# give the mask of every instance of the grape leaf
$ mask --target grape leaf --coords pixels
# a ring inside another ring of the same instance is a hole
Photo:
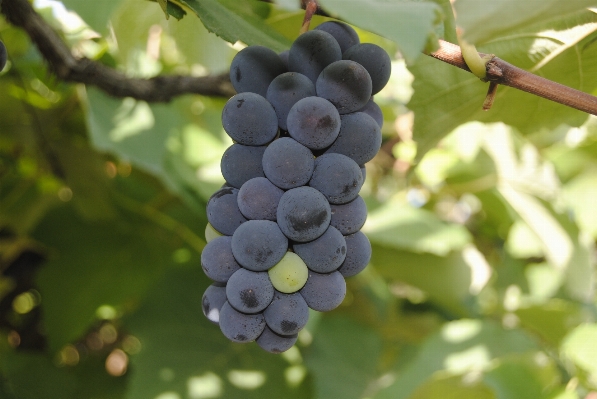
[[[290,47],[291,42],[264,22],[262,18],[250,8],[247,8],[245,2],[231,1],[219,2],[215,0],[182,0],[182,2],[192,9],[198,16],[201,20],[206,28],[228,42],[233,43],[241,41],[249,45],[261,45],[270,48],[275,51],[283,51]]]
[[[464,38],[473,43],[480,44],[491,40],[497,36],[507,35],[509,31],[540,22],[544,22],[553,19],[560,19],[564,16],[592,6],[597,6],[597,0],[569,0],[565,1],[553,0],[528,0],[524,1],[516,0],[485,1],[473,0],[456,0],[454,6],[457,17],[457,25],[464,30]]]
[[[123,0],[103,0],[100,5],[95,2],[87,0],[62,0],[62,3],[70,10],[74,11],[94,30],[101,33],[107,31],[108,26],[108,22],[113,12]]]
[[[500,86],[492,108],[489,112],[481,110],[488,86],[469,73],[429,57],[422,57],[410,70],[415,77],[413,88],[415,92],[408,106],[415,112],[414,137],[418,147],[417,160],[421,158],[454,128],[468,121],[500,121],[513,126],[526,135],[542,128],[553,128],[563,123],[579,127],[587,118],[588,114],[516,89]],[[479,51],[493,54],[523,69],[531,70],[544,77],[585,92],[593,92],[597,87],[597,14],[589,11],[581,11],[565,19],[529,26],[517,31],[510,31],[507,36],[499,37],[478,47]]]
[[[435,22],[441,14],[441,8],[436,4],[431,2],[397,1],[392,2],[377,0],[356,1],[334,0],[325,0],[321,2],[324,9],[359,27],[381,35],[396,42],[407,62],[413,62],[424,48],[429,36],[434,30]]]

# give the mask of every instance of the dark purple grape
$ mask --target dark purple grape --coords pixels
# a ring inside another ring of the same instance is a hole
[[[217,282],[226,283],[232,274],[238,270],[241,266],[237,262],[233,255],[231,245],[232,237],[226,236],[222,236],[214,239],[206,245],[201,254],[201,261],[202,269],[209,278]]]
[[[356,62],[348,60],[341,60],[328,65],[321,73],[317,79],[316,84],[317,95],[330,101],[338,110],[340,114],[345,114],[354,112],[364,107],[369,100],[371,96],[372,83],[369,74],[365,68]]]
[[[276,136],[278,129],[278,122],[276,113],[272,106],[263,96],[249,92],[244,92],[236,95],[229,99],[224,108],[222,114],[222,124],[225,130],[231,138],[240,144],[251,146],[259,146],[264,145],[272,141]]]
[[[366,267],[370,260],[372,252],[371,245],[366,235],[359,231],[354,234],[345,236],[347,248],[347,254],[344,262],[338,270],[344,277],[350,277],[355,275],[362,271]]]
[[[317,311],[324,312],[331,311],[341,304],[346,294],[346,284],[343,276],[337,271],[327,274],[322,274],[314,272],[310,270],[307,282],[300,292],[310,308]]]
[[[221,160],[221,171],[224,178],[230,186],[240,189],[245,182],[256,177],[264,177],[262,164],[262,160],[266,147],[264,146],[249,146],[238,144],[232,144],[224,153]]]
[[[230,68],[230,80],[237,93],[250,92],[256,93],[265,97],[268,86],[275,77],[282,73],[287,72],[287,69],[284,64],[279,55],[269,48],[254,45],[245,48],[235,55]]]
[[[331,145],[337,137],[340,130],[340,125],[341,121],[339,113],[332,103],[320,97],[313,96],[304,98],[297,102],[290,110],[288,114],[287,123],[288,129],[290,136],[300,143],[309,148],[314,150],[323,149]]]
[[[339,45],[343,54],[347,49],[353,46],[360,43],[360,39],[356,31],[350,26],[344,23],[339,22],[335,21],[328,21],[321,24],[314,29],[317,30],[321,30],[326,32],[330,34],[335,38]]]
[[[8,57],[7,50],[3,42],[1,40],[0,42],[0,72],[3,70],[7,62]]]
[[[279,128],[287,131],[287,121],[288,113],[296,102],[306,97],[315,96],[316,93],[314,84],[308,77],[296,72],[287,72],[276,77],[269,86],[266,97],[273,107],[277,115]]]
[[[263,312],[267,325],[271,328],[273,332],[283,335],[290,335],[298,333],[307,323],[309,316],[309,308],[302,296],[298,293],[287,294],[276,291],[273,299],[267,308]]]
[[[343,263],[346,256],[346,242],[342,235],[335,227],[330,226],[323,235],[312,241],[305,243],[297,243],[293,245],[294,252],[303,260],[310,270],[320,273],[329,273],[337,269]]]
[[[289,239],[299,242],[305,242],[313,240],[322,235],[328,228],[331,217],[330,205],[323,194],[311,187],[305,186],[289,190],[283,194],[278,205],[277,216],[277,222],[281,230]]]
[[[223,305],[227,300],[225,284],[217,283],[213,283],[206,289],[203,295],[202,300],[202,309],[205,316],[209,321],[215,324],[219,324],[220,312]]]
[[[262,312],[270,303],[274,295],[274,288],[269,279],[267,272],[255,272],[241,268],[232,275],[228,281],[226,287],[226,296],[231,306],[240,312],[247,314],[252,314]]]
[[[269,145],[266,150],[263,157],[263,169],[266,177],[275,185],[283,189],[288,189],[305,185],[310,179],[312,175],[314,166],[314,159],[313,155],[309,149],[291,138],[280,138]]]
[[[287,71],[288,69],[288,64],[289,50],[284,50],[286,51],[283,51],[278,54],[284,65]]]
[[[238,263],[247,269],[254,271],[264,271],[269,269],[279,262],[285,256],[288,246],[288,242],[286,237],[282,232],[277,223],[269,220],[249,220],[236,229],[232,238],[231,246],[234,256]]]
[[[324,195],[330,204],[343,204],[351,201],[357,197],[363,182],[360,168],[354,160],[344,155],[335,153],[327,153],[315,159],[315,165],[312,178],[309,182],[309,186],[313,187]]]
[[[342,59],[342,53],[339,44],[333,36],[322,30],[313,30],[304,33],[298,37],[292,45],[289,52],[289,71],[298,72],[306,76],[315,83],[322,70],[330,64]]]
[[[376,94],[386,85],[389,80],[391,72],[391,61],[389,55],[380,47],[372,43],[361,43],[353,46],[345,52],[343,54],[343,59],[357,62],[365,68],[371,77],[372,85],[372,90],[371,94]]]
[[[354,113],[341,116],[341,128],[337,139],[326,151],[326,153],[336,153],[345,155],[353,159],[359,166],[373,159],[381,147],[382,138],[379,126],[375,120],[370,116],[362,112],[356,112]]]
[[[382,111],[378,104],[373,101],[373,99],[370,99],[366,105],[361,109],[357,112],[363,112],[367,114],[373,118],[377,123],[381,129],[383,125],[384,120]]]
[[[353,200],[345,204],[331,204],[331,220],[330,224],[337,229],[344,235],[348,235],[353,234],[359,231],[365,223],[367,216],[367,208],[365,202],[362,197],[358,196]]]
[[[262,313],[252,314],[246,314],[239,312],[232,307],[229,302],[225,302],[221,308],[220,313],[219,325],[222,332],[229,340],[239,343],[245,343],[254,341],[261,335],[266,325],[265,320]]]
[[[209,222],[215,230],[224,235],[232,236],[235,230],[243,223],[247,221],[240,211],[237,203],[238,189],[229,187],[222,188],[212,195],[207,204],[207,217]]]
[[[285,336],[277,334],[270,329],[266,326],[263,332],[256,340],[257,344],[263,349],[271,353],[278,354],[286,351],[294,345],[298,338],[298,334],[289,335]]]
[[[238,193],[238,205],[241,212],[248,220],[267,220],[276,221],[276,214],[279,201],[284,191],[273,184],[265,177],[256,177],[243,184]]]

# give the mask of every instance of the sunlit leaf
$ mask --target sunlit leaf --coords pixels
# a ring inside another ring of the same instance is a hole
[[[373,0],[362,1],[324,0],[322,4],[325,9],[353,24],[362,28],[378,34],[396,42],[405,58],[410,62],[414,61],[424,48],[429,35],[433,32],[435,23],[442,10],[435,4],[431,2],[398,1],[392,2]]]

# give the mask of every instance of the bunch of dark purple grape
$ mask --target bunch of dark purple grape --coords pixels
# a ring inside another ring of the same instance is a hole
[[[207,244],[201,256],[202,268],[214,282],[203,295],[203,310],[209,320],[219,325],[224,335],[234,342],[256,341],[261,348],[274,353],[286,351],[296,342],[298,333],[307,324],[310,308],[317,311],[329,311],[340,305],[346,294],[345,277],[354,276],[365,268],[371,258],[371,244],[360,230],[367,217],[366,206],[359,193],[365,178],[364,164],[373,158],[380,149],[382,113],[371,97],[384,87],[390,76],[390,58],[378,45],[360,43],[358,35],[350,26],[337,22],[325,22],[315,29],[299,36],[288,51],[278,54],[265,47],[251,46],[240,51],[232,61],[230,75],[232,83],[238,93],[226,103],[222,116],[223,128],[235,142],[223,155],[220,168],[227,183],[210,198],[207,207],[208,225],[206,231]]]

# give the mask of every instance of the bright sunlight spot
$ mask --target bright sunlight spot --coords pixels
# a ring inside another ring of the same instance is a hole
[[[264,384],[266,380],[266,374],[261,371],[237,370],[231,370],[228,374],[228,378],[230,382],[238,388],[250,390],[258,388]]]
[[[477,320],[463,319],[464,320],[455,321],[444,326],[441,332],[442,338],[446,341],[454,344],[464,342],[473,338],[481,332],[482,327],[482,323]]]
[[[223,389],[223,382],[219,376],[211,372],[208,372],[202,376],[189,378],[187,382],[188,396],[191,399],[200,399],[215,398],[221,396]]]

